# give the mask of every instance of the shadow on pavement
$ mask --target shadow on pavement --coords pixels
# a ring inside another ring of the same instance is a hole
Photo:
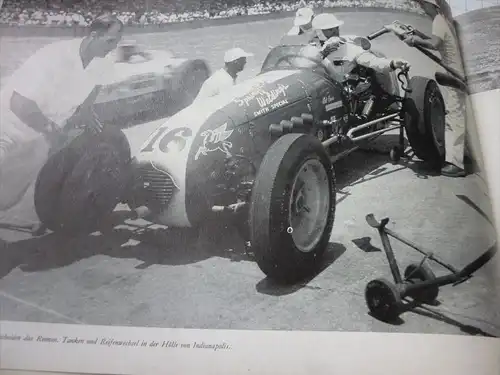
[[[399,163],[400,165],[413,171],[416,177],[420,179],[427,179],[430,177],[437,177],[441,175],[440,171],[433,167],[427,163],[420,160],[416,160],[412,158],[406,159],[401,159]]]
[[[469,324],[462,323],[457,320],[450,317],[441,312],[436,311],[414,301],[410,301],[405,304],[400,316],[391,321],[381,320],[375,317],[369,312],[367,313],[374,318],[387,324],[395,326],[402,326],[405,322],[402,316],[408,312],[433,319],[458,328],[465,334],[472,335],[490,337],[498,337],[479,328]],[[486,324],[493,326],[490,322],[483,322]],[[438,302],[434,305],[441,305]]]
[[[267,277],[261,280],[256,286],[256,290],[260,293],[275,296],[280,296],[292,294],[302,289],[321,290],[321,288],[308,285],[311,281],[319,275],[344,254],[347,248],[343,245],[338,243],[329,243],[328,247],[325,253],[324,263],[316,273],[310,277],[297,284],[288,286],[279,285]]]
[[[367,253],[372,252],[381,252],[383,251],[379,248],[371,244],[372,238],[367,236],[363,237],[352,240],[352,241],[358,248]]]
[[[487,221],[493,226],[494,226],[493,222],[483,210],[467,196],[460,194],[456,194],[457,198],[461,200],[472,208]]]
[[[198,231],[188,230],[151,229],[147,227],[124,223],[122,219],[128,217],[129,211],[116,211],[113,216],[113,221],[106,230],[102,228],[102,233],[72,237],[68,237],[52,233],[39,238],[32,238],[12,243],[0,242],[0,278],[4,277],[12,270],[17,267],[26,272],[34,272],[63,267],[97,255],[103,255],[115,258],[136,259],[143,262],[138,268],[144,269],[151,265],[179,265],[196,263],[217,256],[227,258],[231,260],[240,260],[244,258],[244,243],[238,236],[237,230],[230,227],[222,227],[216,223],[209,223]]]
[[[489,337],[499,337],[489,333],[477,327],[470,325],[462,323],[440,312],[435,311],[421,306],[410,311],[416,314],[434,319],[445,323],[451,325],[458,327],[464,333],[471,335],[475,335]]]

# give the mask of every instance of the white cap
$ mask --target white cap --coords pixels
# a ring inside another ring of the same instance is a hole
[[[308,24],[312,19],[314,15],[314,10],[308,7],[304,7],[297,10],[296,15],[294,21],[294,26],[302,26]]]
[[[253,54],[247,52],[240,48],[232,48],[225,53],[224,58],[224,62],[228,63],[236,60],[243,57],[249,57],[253,56]]]
[[[312,24],[313,28],[317,30],[325,30],[335,28],[340,26],[344,24],[345,23],[337,18],[337,17],[330,13],[324,13],[315,17]]]

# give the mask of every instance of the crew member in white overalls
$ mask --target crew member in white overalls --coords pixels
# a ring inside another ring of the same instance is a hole
[[[446,124],[446,135],[445,139],[446,149],[446,160],[444,165],[441,170],[442,175],[450,177],[464,177],[466,174],[464,165],[465,149],[466,125],[466,103],[467,97],[465,93],[458,89],[450,87],[443,87],[447,94],[445,95],[446,105],[448,112]],[[417,36],[410,36],[404,40],[409,46],[413,46],[417,45],[429,49],[438,51],[444,64],[452,68],[456,71],[463,77],[465,76],[463,64],[461,58],[457,37],[449,21],[444,17],[443,12],[438,4],[435,0],[418,0],[425,12],[433,19],[432,30],[432,38],[427,41]]]
[[[47,160],[58,134],[70,123],[81,123],[96,131],[101,131],[102,124],[92,114],[92,105],[99,92],[101,85],[112,81],[114,65],[107,57],[110,52],[115,49],[122,37],[123,23],[113,16],[104,15],[98,17],[91,23],[89,35],[81,39],[60,40],[49,44],[39,49],[31,56],[7,79],[0,92],[0,213],[4,213],[28,198],[32,207],[35,181],[39,172]],[[42,234],[46,231],[40,223],[36,223],[33,228],[36,233]]]
[[[195,100],[197,101],[206,98],[215,96],[224,91],[235,84],[238,75],[245,67],[247,62],[247,58],[253,56],[253,54],[245,51],[240,48],[233,48],[225,52],[224,59],[224,66],[212,74],[203,84]]]
[[[319,48],[324,59],[323,64],[333,79],[340,81],[358,65],[373,69],[378,76],[382,79],[381,83],[388,89],[392,91],[394,84],[391,82],[385,82],[387,73],[399,69],[403,69],[410,66],[409,62],[400,58],[390,59],[377,55],[369,49],[365,49],[361,46],[356,44],[349,38],[344,38],[340,36],[340,27],[345,23],[330,13],[317,15],[313,21],[313,28],[317,34],[317,39],[311,42]],[[342,65],[334,64],[334,61],[342,61]]]

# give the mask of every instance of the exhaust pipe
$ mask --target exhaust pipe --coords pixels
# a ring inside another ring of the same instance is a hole
[[[379,130],[371,133],[354,138],[351,138],[351,141],[355,142],[370,138],[376,136],[380,135],[384,133],[392,130],[399,129],[401,125],[396,125],[398,126],[387,127],[389,128]]]
[[[241,202],[237,203],[231,204],[227,206],[214,206],[211,208],[212,212],[217,213],[221,213],[225,212],[226,213],[228,212],[233,213],[237,213],[247,206],[247,202]]]
[[[395,114],[388,115],[384,117],[368,122],[353,128],[348,131],[347,136],[353,140],[358,138],[352,138],[352,134],[358,131],[362,130],[371,126],[375,124],[395,118],[399,116],[399,113],[393,113]]]
[[[334,143],[338,141],[339,137],[338,136],[334,136],[322,142],[322,145],[325,147],[327,147]]]

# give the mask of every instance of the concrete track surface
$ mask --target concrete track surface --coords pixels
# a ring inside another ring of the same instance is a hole
[[[277,286],[267,280],[252,260],[243,255],[243,243],[233,229],[218,228],[216,224],[209,224],[194,238],[161,230],[141,232],[127,223],[115,227],[111,232],[63,241],[51,234],[38,239],[9,226],[36,221],[28,207],[32,204],[29,193],[22,204],[1,215],[0,316],[1,320],[17,320],[115,325],[234,329],[326,330],[499,335],[500,331],[500,313],[496,300],[498,280],[493,261],[480,270],[473,279],[456,287],[442,287],[438,304],[406,312],[396,324],[383,323],[369,316],[364,299],[364,287],[371,279],[391,276],[377,232],[365,224],[365,215],[372,212],[379,218],[389,216],[391,228],[429,249],[456,266],[463,266],[493,244],[491,227],[473,204],[490,213],[484,181],[477,173],[460,180],[428,174],[418,163],[391,165],[387,153],[362,151],[356,153],[337,165],[339,200],[335,224],[324,270],[306,284],[286,288]],[[237,45],[254,53],[240,79],[255,76],[268,50],[291,27],[291,18],[161,34],[139,35],[137,41],[153,48],[170,49],[177,55],[206,58],[214,69],[221,66],[224,50]],[[395,19],[412,24],[425,32],[430,32],[430,21],[411,15],[388,13],[343,13],[338,16],[346,22],[342,32],[365,35]],[[34,50],[50,40],[45,38],[21,39],[2,38],[1,74],[7,75]],[[413,64],[413,74],[432,77],[437,65],[391,36],[384,36],[374,43],[390,56],[403,56]],[[148,135],[161,121],[125,129],[135,152]],[[392,242],[401,267],[421,257],[403,245]],[[396,140],[396,135],[380,137],[375,146],[378,151],[387,151]],[[433,268],[439,275],[443,271],[438,266]]]

